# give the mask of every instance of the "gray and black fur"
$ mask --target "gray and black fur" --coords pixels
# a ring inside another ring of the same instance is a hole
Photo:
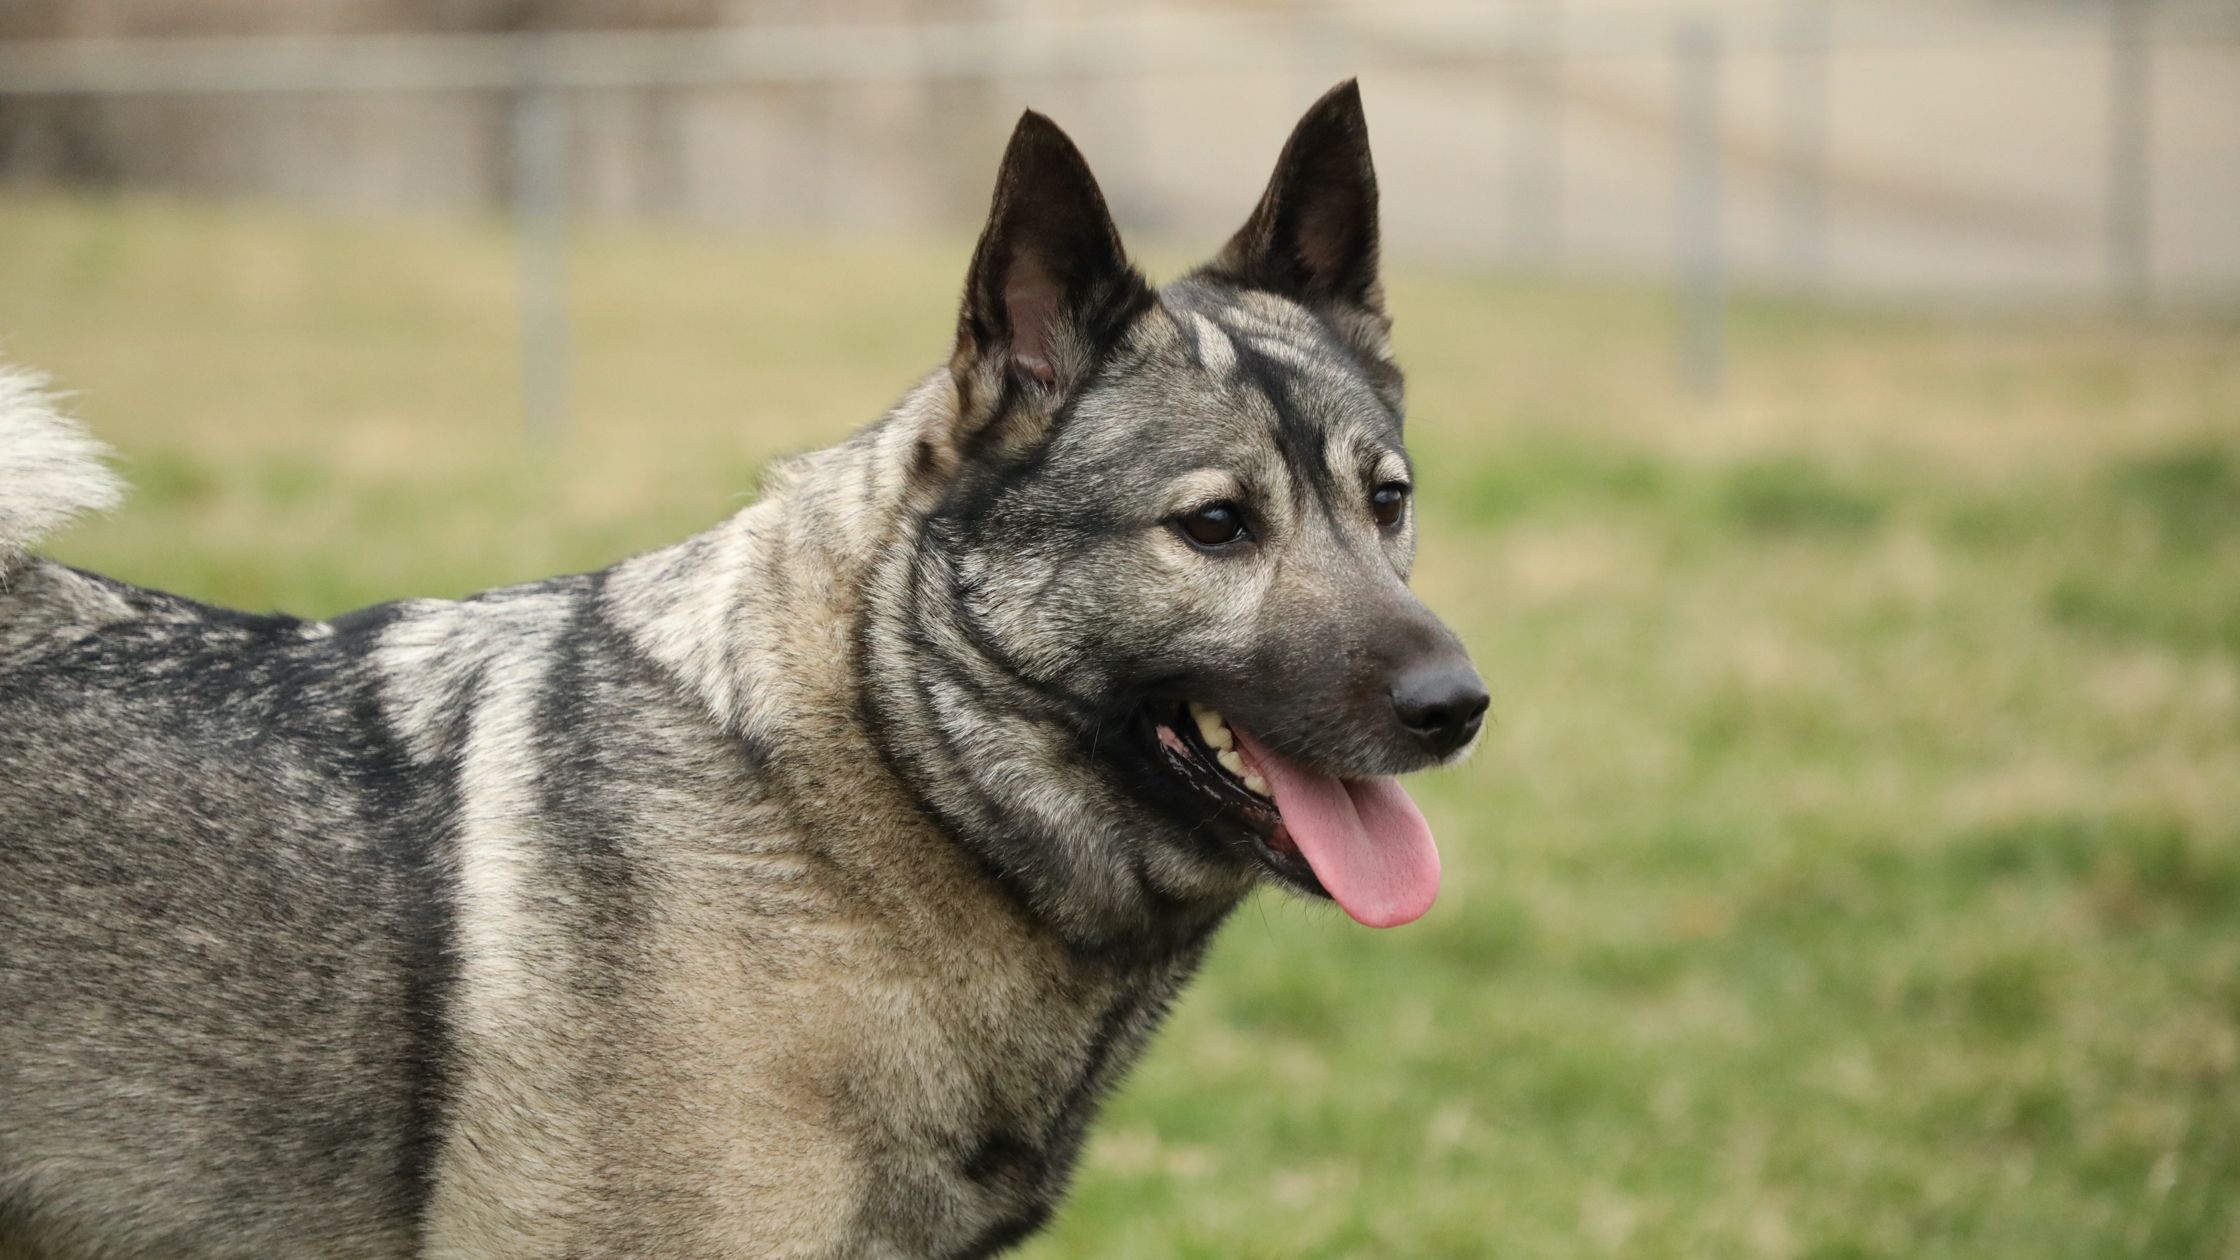
[[[25,376],[0,376],[0,1257],[961,1257],[994,1255],[1039,1227],[1062,1193],[1094,1108],[1137,1055],[1222,920],[1260,878],[1296,883],[1151,734],[1185,700],[1216,704],[1302,764],[1351,775],[1404,772],[1454,753],[1469,729],[1426,734],[1397,698],[1427,677],[1468,676],[1458,644],[1406,591],[1414,512],[1380,526],[1369,497],[1410,479],[1376,266],[1375,189],[1357,92],[1344,84],[1306,115],[1251,221],[1208,267],[1154,290],[1128,264],[1094,181],[1073,145],[1039,114],[1020,121],[968,279],[954,358],[851,440],[780,467],[759,502],[703,535],[607,569],[449,601],[402,600],[322,622],[236,613],[129,586],[29,554],[39,536],[116,496],[97,451]],[[1218,501],[1250,524],[1240,542],[1205,548],[1176,523]]]

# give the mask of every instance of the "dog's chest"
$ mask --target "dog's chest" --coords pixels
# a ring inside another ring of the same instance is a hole
[[[553,934],[555,949],[502,1007],[466,1012],[480,1021],[438,1196],[438,1239],[497,1254],[535,1254],[538,1246],[583,1255],[965,1256],[991,1254],[1041,1225],[1062,1193],[1096,1106],[1139,1052],[1194,959],[1085,961],[1022,925],[983,880],[901,864],[878,895],[787,849],[677,846],[637,884],[647,906],[623,940],[604,943],[588,922]],[[516,956],[534,958],[536,942],[516,939]]]
[[[1165,966],[1043,985],[1009,985],[951,1006],[931,1044],[911,1044],[934,1029],[916,1025],[889,1028],[878,1053],[859,1062],[867,1089],[854,1128],[871,1135],[868,1184],[858,1225],[863,1246],[885,1245],[907,1255],[982,1255],[1023,1237],[1045,1221],[1066,1188],[1095,1111],[1144,1047],[1180,979]]]
[[[1062,1190],[1095,1106],[1142,1046],[1195,957],[1083,958],[1030,922],[988,874],[878,776],[869,754],[831,739],[782,743],[789,759],[830,752],[803,770],[755,758],[622,670],[578,670],[571,688],[586,721],[543,724],[531,699],[502,690],[483,706],[498,717],[515,712],[541,733],[499,757],[468,739],[457,839],[459,968],[452,1004],[458,1055],[431,1213],[431,1255],[841,1256],[986,1254],[1033,1229]],[[562,668],[515,670],[499,681],[528,694]]]
[[[1190,967],[1178,959],[1130,966],[1086,965],[1044,942],[1020,939],[1013,928],[984,922],[982,931],[952,921],[947,932],[881,929],[849,944],[845,969],[819,970],[825,978],[773,1006],[797,1014],[799,1068],[775,1070],[768,1079],[787,1080],[800,1071],[799,1097],[819,1100],[815,1122],[774,1143],[787,1163],[806,1146],[825,1151],[807,1163],[846,1165],[824,1188],[849,1187],[820,1206],[842,1235],[838,1255],[969,1256],[992,1254],[1041,1226],[1062,1196],[1098,1105],[1142,1050]],[[761,1127],[771,1116],[756,1100],[742,1099],[743,1114],[758,1122],[733,1131],[725,1143],[743,1164],[760,1166],[775,1145]],[[770,1214],[741,1194],[738,1226],[749,1233],[767,1228]],[[941,916],[928,916],[914,927],[938,927]]]

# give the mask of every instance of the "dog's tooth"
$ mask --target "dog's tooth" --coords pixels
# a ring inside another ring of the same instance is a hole
[[[1204,706],[1192,705],[1193,713],[1201,738],[1216,751],[1224,751],[1233,747],[1233,735],[1218,712]]]
[[[1269,787],[1265,779],[1259,775],[1248,773],[1243,777],[1243,785],[1251,792],[1264,796],[1269,795]]]
[[[1233,774],[1242,775],[1244,771],[1243,761],[1240,754],[1233,750],[1223,750],[1217,754],[1218,763]]]

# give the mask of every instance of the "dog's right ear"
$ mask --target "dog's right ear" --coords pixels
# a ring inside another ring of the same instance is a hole
[[[1283,148],[1274,173],[1251,217],[1205,270],[1236,283],[1273,292],[1322,310],[1354,310],[1382,320],[1385,309],[1379,275],[1378,194],[1358,82],[1350,79],[1331,89],[1306,112]]]
[[[1003,158],[989,216],[973,256],[965,287],[952,366],[960,394],[960,447],[991,422],[1019,410],[1044,419],[1087,378],[1130,320],[1154,299],[1150,287],[1129,262],[1098,185],[1080,151],[1049,118],[1029,110],[1019,120]]]

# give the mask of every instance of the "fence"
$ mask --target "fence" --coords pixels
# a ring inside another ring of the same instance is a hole
[[[1739,151],[1773,184],[1773,226],[1774,258],[1754,268],[1755,281],[1817,288],[1830,273],[1835,58],[1956,49],[1995,61],[2004,49],[2053,48],[2100,58],[2106,141],[2098,205],[2102,293],[2134,308],[2155,301],[2157,49],[2216,50],[2202,75],[2214,100],[2220,67],[2239,68],[2240,16],[2222,6],[2122,0],[2044,11],[1942,7],[1934,11],[1801,0],[1697,10],[1593,8],[1530,0],[1507,5],[1322,7],[1287,13],[1137,12],[1087,18],[832,26],[760,26],[696,32],[87,40],[0,44],[0,97],[117,100],[492,95],[510,98],[510,193],[520,229],[523,408],[532,428],[551,432],[565,425],[569,355],[565,263],[578,115],[598,93],[956,83],[1002,85],[1001,98],[1057,85],[1164,85],[1259,75],[1299,86],[1357,72],[1453,85],[1498,80],[1511,94],[1510,127],[1497,138],[1445,118],[1449,146],[1497,153],[1498,196],[1436,198],[1440,203],[1498,207],[1506,228],[1469,221],[1447,232],[1450,253],[1493,241],[1508,259],[1546,267],[1585,253],[1573,240],[1586,197],[1568,199],[1579,77],[1587,67],[1665,67],[1664,150],[1670,158],[1663,252],[1681,309],[1679,369],[1695,389],[1715,392],[1723,375],[1725,308],[1740,228],[1730,211]],[[1736,138],[1736,66],[1746,60],[1774,68],[1771,138],[1753,148]],[[2240,229],[2205,255],[2231,274],[2240,289]],[[2229,178],[2240,193],[2240,129],[2205,143],[2231,145]],[[2229,226],[2231,201],[2212,187],[2205,197]],[[1627,98],[1604,91],[1605,112],[1624,118]],[[1382,149],[1393,132],[1377,106]]]

